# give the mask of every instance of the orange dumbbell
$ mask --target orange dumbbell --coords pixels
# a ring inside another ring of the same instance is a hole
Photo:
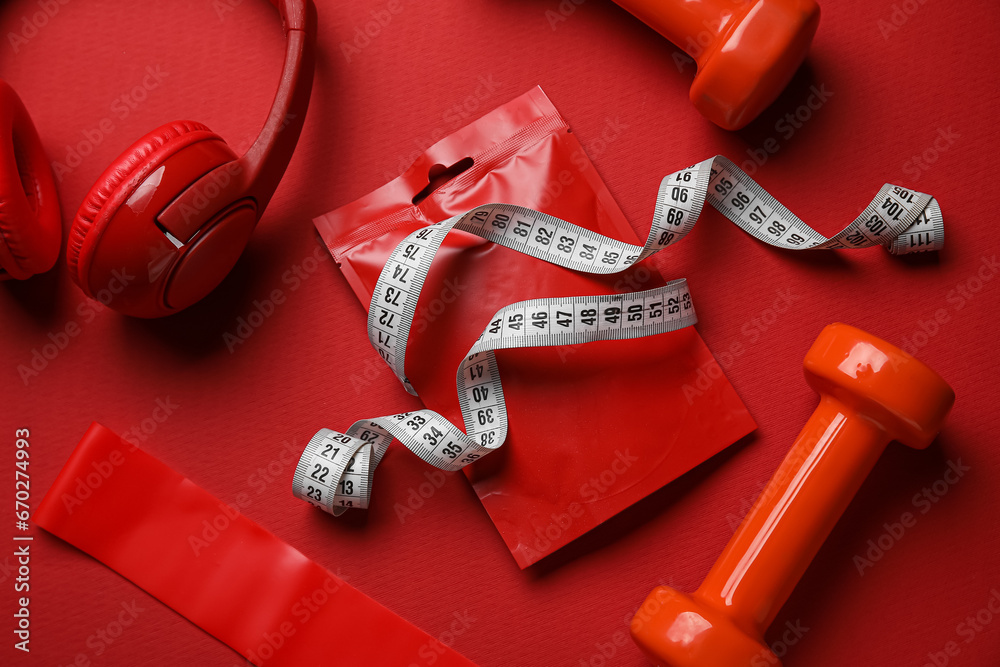
[[[907,353],[859,329],[838,323],[826,326],[807,354],[804,363],[807,382],[821,395],[820,403],[784,460],[697,591],[689,596],[662,585],[652,592],[632,621],[632,637],[653,664],[663,667],[750,667],[762,664],[781,665],[765,644],[762,636],[889,442],[895,439],[917,449],[930,445],[954,402],[954,392],[940,376]]]
[[[728,130],[741,129],[776,99],[804,59],[819,23],[820,9],[814,0],[616,0],[617,3],[689,54],[697,62],[697,72],[690,93],[690,99],[700,113],[716,124]]]

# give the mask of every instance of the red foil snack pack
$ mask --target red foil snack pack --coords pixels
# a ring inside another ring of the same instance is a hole
[[[694,328],[639,339],[496,352],[509,412],[509,436],[500,449],[463,470],[521,568],[527,567],[694,467],[756,428],[753,420]],[[404,174],[370,194],[314,220],[319,233],[365,308],[387,257],[408,233],[487,203],[502,202],[533,208],[629,243],[640,243],[575,136],[540,88],[535,88],[429,147]],[[410,335],[406,374],[427,407],[462,425],[454,370],[499,308],[517,301],[545,297],[623,293],[664,285],[662,277],[643,263],[615,276],[599,276],[574,272],[505,248],[458,230],[447,235],[425,282]],[[453,177],[435,190],[429,184],[443,176]],[[698,369],[716,379],[705,388]]]

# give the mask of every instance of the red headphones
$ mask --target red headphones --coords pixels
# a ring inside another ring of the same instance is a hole
[[[219,284],[236,262],[283,175],[303,127],[313,80],[316,15],[312,0],[270,0],[281,11],[288,43],[281,80],[264,128],[245,155],[239,158],[221,138],[199,122],[181,121],[165,124],[136,141],[105,170],[84,200],[70,229],[66,258],[71,277],[87,295],[106,294],[111,283],[119,293],[107,305],[125,314],[141,317],[157,317],[174,313],[200,300]],[[52,174],[34,126],[12,88],[0,82],[0,277],[24,278],[48,270],[55,262],[61,237],[60,218]]]
[[[0,279],[24,279],[52,268],[58,256],[61,237],[61,223],[59,205],[53,175],[37,132],[22,102],[8,84],[0,79]]]

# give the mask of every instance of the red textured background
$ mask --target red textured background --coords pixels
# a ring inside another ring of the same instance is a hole
[[[948,664],[991,666],[1000,660],[1000,620],[965,626],[1000,586],[998,504],[1000,500],[995,342],[1000,276],[980,266],[996,252],[996,195],[989,169],[999,147],[996,119],[1000,10],[992,3],[828,1],[810,59],[772,109],[742,133],[728,134],[701,119],[686,100],[694,66],[678,71],[675,48],[608,1],[588,0],[553,28],[545,12],[559,10],[556,0],[400,1],[402,9],[349,63],[341,47],[385,2],[320,2],[320,53],[313,100],[298,153],[247,253],[224,284],[201,304],[169,320],[143,322],[92,309],[60,268],[26,283],[0,285],[0,500],[0,542],[13,534],[13,430],[31,428],[32,490],[36,504],[92,418],[124,433],[152,416],[158,398],[178,405],[143,447],[224,500],[249,492],[248,515],[434,636],[447,631],[456,612],[476,619],[453,645],[480,665],[599,665],[602,645],[609,665],[644,665],[631,643],[619,645],[627,618],[655,583],[695,589],[815,405],[799,369],[804,350],[826,322],[844,320],[897,342],[916,341],[920,356],[952,382],[959,399],[945,432],[926,453],[891,445],[780,615],[768,639],[779,642],[785,621],[810,629],[787,651],[786,666],[923,665],[952,641],[960,651]],[[539,83],[569,122],[643,239],[661,175],[720,152],[739,162],[774,136],[780,148],[756,174],[765,187],[820,230],[831,234],[856,215],[885,180],[936,194],[945,213],[948,247],[937,256],[896,259],[879,250],[794,254],[760,245],[711,211],[694,233],[662,259],[670,274],[689,278],[701,321],[698,327],[761,427],[755,434],[528,571],[520,572],[463,477],[455,475],[402,526],[391,507],[424,479],[425,463],[397,452],[381,467],[372,511],[336,520],[290,498],[291,467],[279,461],[283,441],[299,450],[317,427],[416,407],[366,343],[364,312],[332,262],[323,261],[304,281],[287,278],[319,246],[310,218],[365,194],[400,172],[432,139]],[[273,10],[264,2],[67,2],[26,42],[9,39],[40,6],[36,0],[17,0],[0,6],[0,75],[20,91],[54,161],[109,117],[114,128],[59,184],[67,220],[96,176],[119,151],[152,127],[182,117],[201,121],[243,149],[261,125],[278,77],[283,41]],[[236,665],[238,655],[103,566],[36,528],[31,579],[32,651],[28,658],[12,650],[13,547],[0,547],[0,664],[65,665],[84,653],[93,665]],[[222,337],[276,288],[287,299],[232,355]],[[907,511],[918,515],[915,524],[861,577],[853,560]],[[80,330],[26,387],[17,368],[72,321]],[[958,460],[971,469],[936,502],[916,507],[912,500]],[[807,102],[813,85],[833,94],[791,137],[779,119]],[[133,600],[141,610],[133,625],[97,656],[96,636]],[[119,101],[157,65],[168,76],[126,115]],[[949,129],[955,137],[925,170],[912,161]],[[792,290],[792,306],[772,319],[777,290]],[[472,562],[481,574],[457,583],[451,569]],[[917,332],[939,312],[944,323],[929,337]],[[278,473],[273,481],[257,472],[270,462]],[[741,355],[721,354],[739,342]]]

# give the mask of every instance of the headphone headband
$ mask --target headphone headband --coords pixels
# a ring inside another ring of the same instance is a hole
[[[312,87],[317,18],[313,0],[269,0],[281,13],[286,35],[286,52],[279,85],[266,121],[260,133],[246,153],[235,162],[220,166],[206,174],[177,197],[157,218],[159,225],[182,243],[186,243],[199,231],[205,199],[202,184],[211,183],[218,194],[212,198],[218,205],[211,207],[216,210],[241,198],[249,198],[255,200],[258,219],[267,206],[290,160],[304,123]],[[226,172],[226,177],[220,179],[219,172]]]
[[[304,0],[270,0],[271,4],[275,6],[281,14],[284,26],[286,31],[293,30],[300,30],[305,31],[311,28],[315,31],[315,9],[311,7],[306,7],[312,3]],[[311,16],[308,14],[312,12]]]

